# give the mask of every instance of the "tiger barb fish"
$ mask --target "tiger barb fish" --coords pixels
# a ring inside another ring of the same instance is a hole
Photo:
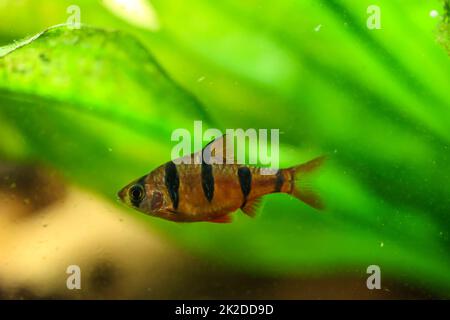
[[[311,188],[310,177],[322,164],[325,158],[321,156],[303,164],[284,169],[278,169],[272,174],[265,174],[260,167],[237,164],[227,158],[225,135],[211,142],[202,150],[187,156],[191,159],[198,157],[206,158],[205,154],[213,154],[217,158],[223,157],[222,163],[213,163],[205,161],[186,163],[182,161],[170,161],[160,166],[150,173],[132,182],[119,191],[118,196],[123,203],[146,214],[176,222],[198,222],[203,221],[221,223],[231,222],[231,213],[240,209],[246,214],[253,217],[263,196],[273,193],[286,193],[317,209],[323,209],[324,206],[318,194]]]

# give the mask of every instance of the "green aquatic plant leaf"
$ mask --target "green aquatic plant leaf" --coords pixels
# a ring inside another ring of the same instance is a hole
[[[71,30],[66,26],[59,26],[45,31],[32,38],[21,41],[0,50],[2,57],[0,61],[1,105],[0,119],[5,123],[5,136],[14,135],[27,145],[27,157],[46,162],[61,168],[71,176],[86,179],[108,191],[122,177],[124,182],[135,174],[144,172],[154,164],[164,160],[160,153],[152,152],[169,146],[161,141],[170,137],[172,127],[186,127],[199,118],[208,122],[208,117],[195,99],[173,83],[140,43],[119,32],[111,32],[90,28]],[[87,171],[98,167],[108,167],[111,173],[97,178],[87,176]],[[119,154],[130,160],[127,170],[117,170],[121,160]],[[2,147],[0,151],[8,156],[9,148]],[[7,139],[2,139],[1,145],[9,143]],[[137,164],[145,158],[141,165]]]
[[[405,80],[420,78],[427,72],[422,68],[410,69],[418,58],[404,67],[398,55],[384,61],[386,52],[400,53],[356,26],[343,30],[336,27],[347,19],[352,4],[332,1],[324,7],[308,2],[299,3],[296,12],[309,11],[312,16],[321,17],[331,26],[329,33],[314,35],[314,19],[306,21],[315,37],[305,31],[295,32],[291,23],[281,24],[276,17],[304,18],[285,14],[291,8],[282,1],[275,9],[264,5],[257,14],[252,7],[230,1],[215,7],[205,0],[189,4],[190,10],[172,1],[154,1],[155,9],[163,26],[161,33],[148,35],[137,33],[176,78],[203,100],[203,105],[173,82],[142,44],[124,33],[84,27],[78,31],[62,26],[50,29],[29,40],[0,49],[0,155],[6,159],[38,162],[56,168],[70,180],[115,201],[115,191],[127,183],[169,159],[171,146],[170,135],[175,128],[192,128],[193,120],[204,120],[206,126],[229,127],[280,128],[283,133],[282,158],[283,165],[294,165],[324,152],[331,153],[332,160],[318,182],[329,209],[322,214],[285,195],[268,196],[257,218],[253,220],[237,213],[235,223],[229,225],[197,224],[180,225],[152,218],[127,210],[137,218],[162,230],[182,246],[250,272],[264,274],[312,274],[337,271],[365,273],[368,264],[380,265],[384,274],[413,280],[443,291],[450,289],[448,190],[444,188],[449,172],[447,118],[444,72],[433,64],[430,70],[437,87],[430,87],[430,81],[415,80],[413,88]],[[423,48],[437,58],[436,63],[449,66],[427,39]],[[331,56],[323,47],[324,41],[336,49]],[[352,54],[354,64],[345,59],[345,49]],[[203,29],[195,21],[209,22],[209,28]],[[426,109],[428,99],[433,102],[433,111]],[[352,46],[356,38],[366,46]],[[245,21],[238,27],[235,16]],[[339,46],[332,42],[334,37],[340,39]],[[228,37],[218,37],[225,29]],[[358,25],[356,18],[347,23]],[[265,10],[278,14],[264,15]]]
[[[450,57],[450,1],[448,0],[443,0],[443,12],[442,17],[437,29],[437,39],[438,41],[443,47],[447,52]]]

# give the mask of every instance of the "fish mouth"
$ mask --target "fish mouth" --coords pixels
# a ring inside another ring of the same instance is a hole
[[[124,202],[125,197],[126,197],[127,190],[126,186],[125,188],[123,188],[117,192],[117,200],[123,202]]]

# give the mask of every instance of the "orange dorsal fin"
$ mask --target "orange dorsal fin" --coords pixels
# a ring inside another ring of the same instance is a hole
[[[203,148],[202,153],[202,160],[208,164],[212,164],[216,163],[225,164],[235,163],[234,148],[234,136],[228,136],[225,134],[221,136],[210,142]]]
[[[174,164],[179,164],[183,163],[188,164],[193,164],[191,163],[199,164],[204,162],[208,164],[231,164],[236,163],[234,151],[234,136],[232,135],[228,136],[225,134],[209,142],[203,149],[193,153],[173,160]]]
[[[244,213],[251,217],[254,217],[261,204],[261,200],[262,198],[260,197],[246,202],[246,203],[241,209]]]
[[[232,218],[231,218],[230,214],[226,214],[226,215],[221,216],[211,220],[208,220],[208,222],[215,223],[230,223],[232,222]]]

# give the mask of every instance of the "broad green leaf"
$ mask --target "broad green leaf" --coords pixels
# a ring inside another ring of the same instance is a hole
[[[119,32],[110,32],[89,28],[74,31],[62,26],[50,29],[32,38],[1,49],[0,72],[1,120],[7,124],[2,135],[15,135],[27,144],[27,158],[45,162],[60,168],[75,180],[81,180],[104,191],[112,192],[119,187],[118,181],[125,183],[134,175],[144,173],[165,159],[163,150],[167,150],[173,128],[191,127],[194,120],[209,120],[196,100],[173,83],[140,43]],[[8,156],[10,141],[2,138],[0,152]],[[104,167],[103,175],[96,177],[91,175],[100,167]]]

